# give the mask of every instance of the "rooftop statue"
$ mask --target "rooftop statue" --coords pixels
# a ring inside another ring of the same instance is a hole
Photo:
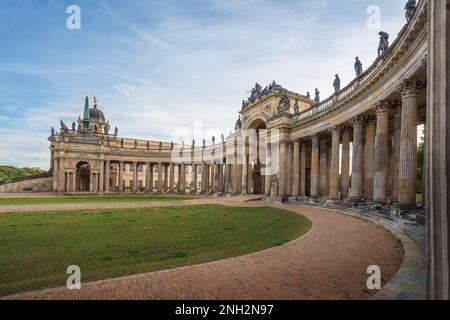
[[[235,129],[236,131],[240,129],[242,129],[242,122],[240,114],[237,121],[236,120]]]
[[[138,143],[136,139],[134,142],[134,148],[137,149]]]
[[[116,125],[114,132],[114,137],[117,137],[118,135],[118,129]]]
[[[202,144],[203,148],[207,147],[206,146],[206,141],[207,140],[203,139]]]
[[[379,32],[380,39],[380,43],[378,49],[378,55],[379,57],[384,55],[387,51],[389,47],[389,34],[385,32],[381,31],[382,32]]]
[[[55,131],[53,127],[51,127],[51,135],[54,136],[55,135]]]
[[[334,79],[333,86],[336,94],[337,93],[340,91],[341,81],[338,74],[335,75],[335,81]]]
[[[408,0],[405,7],[406,11],[406,19],[408,23],[409,23],[412,18],[413,15],[415,11],[417,5],[417,1],[415,0]]]
[[[72,131],[76,131],[76,125],[75,120],[72,124]]]
[[[65,123],[61,120],[60,121],[61,127],[61,131],[68,132],[69,130]]]
[[[256,83],[254,88],[249,92],[250,94],[249,98],[247,100],[243,100],[242,102],[242,106],[243,110],[248,104],[253,103],[258,99],[262,97],[272,93],[276,91],[280,91],[283,90],[283,87],[279,85],[274,81],[269,85],[267,86],[263,89],[261,85],[257,83]]]
[[[160,142],[159,145],[159,150],[161,151],[163,147],[162,142]],[[184,147],[184,141],[183,143],[183,149]]]
[[[215,138],[216,137],[212,136],[212,145],[215,145]]]
[[[146,144],[147,150],[151,149],[150,148],[150,143],[148,140]]]
[[[317,87],[315,90],[315,98],[314,100],[316,104],[319,104],[320,102],[320,93]]]
[[[363,72],[363,67],[361,61],[360,62],[359,57],[356,57],[355,60],[355,64],[354,66],[356,74],[356,77],[360,77]]]
[[[310,101],[311,97],[310,92],[308,91],[306,95],[306,96]]]
[[[223,132],[221,135],[221,140],[223,144],[225,142],[225,138]]]
[[[278,108],[278,112],[281,113],[285,112],[289,112],[291,106],[290,104],[290,100],[287,94],[285,93],[280,99],[279,105]]]
[[[295,102],[294,106],[294,110],[296,115],[300,114],[298,102],[300,100],[296,99]]]

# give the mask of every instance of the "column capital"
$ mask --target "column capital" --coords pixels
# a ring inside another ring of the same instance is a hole
[[[353,127],[362,127],[364,123],[364,118],[362,116],[358,115],[359,116],[355,116],[351,118],[351,121],[353,125]]]
[[[318,133],[314,134],[311,136],[311,139],[313,143],[315,142],[319,142],[321,137],[322,136]]]
[[[400,83],[397,89],[397,91],[401,93],[403,99],[410,97],[413,97],[418,95],[419,90],[425,88],[425,83],[422,81],[417,80],[413,79],[405,79],[400,82]]]
[[[391,102],[387,101],[380,101],[379,103],[378,101],[372,109],[376,112],[377,116],[385,115],[389,115],[389,114],[391,110]]]
[[[333,127],[328,129],[329,132],[333,135],[340,135],[342,133],[343,129],[343,127],[338,125],[338,126]]]
[[[364,125],[367,127],[372,127],[376,126],[376,117],[372,116],[368,116],[364,118]]]

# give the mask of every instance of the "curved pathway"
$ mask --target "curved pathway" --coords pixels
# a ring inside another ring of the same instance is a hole
[[[404,254],[402,245],[386,230],[370,222],[330,211],[316,208],[253,202],[242,202],[243,198],[233,199],[196,199],[188,204],[218,203],[223,205],[246,206],[274,206],[303,214],[314,222],[311,231],[302,237],[282,246],[249,255],[198,265],[82,284],[82,290],[70,291],[64,288],[57,288],[4,297],[6,299],[367,299],[372,297],[377,291],[369,291],[366,286],[368,265],[377,265],[381,267],[383,285],[395,275],[402,263]]]

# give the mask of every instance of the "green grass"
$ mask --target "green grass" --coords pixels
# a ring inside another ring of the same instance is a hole
[[[78,265],[81,269],[82,281],[90,281],[207,262],[246,254],[281,245],[300,236],[308,231],[312,224],[310,220],[300,215],[279,209],[266,207],[253,208],[228,207],[216,205],[168,207],[143,209],[41,213],[24,214],[16,213],[0,215],[0,296],[20,292],[65,285],[67,277],[66,270],[69,265]]]
[[[143,195],[110,195],[108,196],[60,196],[46,197],[24,198],[0,198],[0,205],[36,205],[59,204],[91,203],[103,203],[126,202],[139,202],[162,201],[168,201],[187,200],[191,198],[183,196],[165,196]]]

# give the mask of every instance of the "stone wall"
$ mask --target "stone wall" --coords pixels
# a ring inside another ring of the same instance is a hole
[[[6,183],[0,184],[0,193],[7,193],[30,192],[51,192],[53,187],[53,175],[46,174],[36,177],[30,177],[16,180]]]

